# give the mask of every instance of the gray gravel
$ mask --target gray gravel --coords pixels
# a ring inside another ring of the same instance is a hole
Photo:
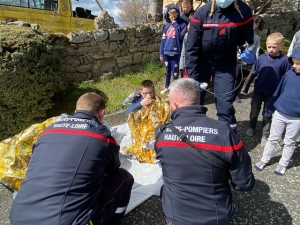
[[[281,155],[282,143],[278,147],[269,165],[261,172],[252,169],[256,178],[256,185],[253,191],[249,192],[239,192],[233,191],[233,195],[235,204],[235,215],[233,220],[233,224],[240,225],[260,224],[267,225],[285,225],[300,224],[300,198],[299,194],[300,186],[300,148],[298,147],[294,154],[285,176],[276,176],[273,172],[279,161]],[[252,138],[246,136],[245,132],[248,127],[251,95],[241,95],[242,103],[234,103],[236,114],[238,121],[238,133],[246,148],[251,156],[253,165],[261,159],[263,149],[260,145],[260,138],[261,132],[258,130]],[[151,197],[124,217],[124,225],[158,225],[163,224],[163,214],[161,210],[159,198],[156,195]],[[12,201],[12,193],[0,184],[0,225],[10,225],[8,218],[9,211]],[[125,114],[122,112],[112,115],[108,115],[105,120],[114,125],[119,124],[125,121]],[[207,115],[216,119],[215,112],[215,107],[213,103],[213,97],[208,94],[206,106],[209,109]],[[261,125],[259,121],[258,127]]]

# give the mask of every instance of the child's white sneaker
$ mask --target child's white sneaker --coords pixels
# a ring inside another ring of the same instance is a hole
[[[169,90],[169,89],[166,88],[159,93],[164,94],[170,91]]]
[[[286,171],[286,167],[279,165],[278,165],[274,171],[275,174],[281,176],[283,176],[284,175]]]
[[[262,171],[263,169],[266,165],[267,164],[262,161],[259,162],[254,165],[254,166],[257,171]]]

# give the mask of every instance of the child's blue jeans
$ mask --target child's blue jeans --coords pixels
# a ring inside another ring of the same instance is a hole
[[[173,81],[178,79],[178,72],[179,62],[180,56],[178,55],[171,56],[167,55],[164,55],[164,61],[166,70],[165,77],[165,88],[168,89],[170,84],[171,76],[171,72],[173,75]]]

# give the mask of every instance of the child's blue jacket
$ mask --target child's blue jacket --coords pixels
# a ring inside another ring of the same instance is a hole
[[[178,14],[175,22],[172,23],[169,17],[168,12],[165,14],[165,18],[168,23],[164,28],[161,42],[160,47],[160,56],[167,55],[180,55],[181,53],[182,46],[184,35],[186,32],[186,23],[180,17],[180,12],[178,6],[172,6],[167,10],[174,9],[176,10]]]
[[[254,87],[254,92],[262,93],[271,96],[273,95],[276,89],[285,73],[291,69],[291,65],[288,61],[288,57],[284,55],[280,52],[278,56],[272,57],[266,51],[266,53],[258,57],[254,65],[254,67],[249,80],[245,87],[244,92],[247,93],[251,84],[257,76]]]
[[[267,109],[272,112],[276,110],[288,116],[296,117],[300,117],[300,93],[299,89],[300,85],[300,73],[296,73],[295,69],[290,69],[285,75],[279,84],[274,94],[270,100]],[[289,62],[293,65],[292,58],[295,58],[300,59],[300,48],[299,48],[289,57]]]

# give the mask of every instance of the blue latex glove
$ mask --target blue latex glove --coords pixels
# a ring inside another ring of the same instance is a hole
[[[272,115],[274,112],[268,109],[267,109],[264,114],[264,118],[265,117],[269,119],[272,118]]]
[[[254,53],[250,51],[247,49],[243,52],[242,53],[239,58],[244,62],[248,64],[254,64],[255,60],[256,60],[255,57]]]

